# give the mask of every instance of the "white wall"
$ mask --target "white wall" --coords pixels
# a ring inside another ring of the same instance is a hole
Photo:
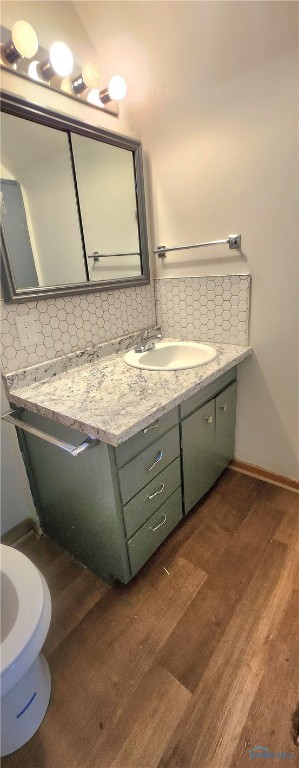
[[[88,255],[97,251],[104,254],[131,252],[135,253],[139,252],[139,245],[134,170],[133,157],[132,152],[109,144],[105,144],[73,134],[72,141],[86,248]],[[89,258],[90,279],[94,280],[127,277],[141,274],[140,256],[129,256],[103,259],[98,263]]]
[[[19,179],[25,191],[31,215],[42,280],[41,285],[57,285],[71,282],[76,283],[85,281],[85,272],[79,223],[69,157],[66,153],[19,174]],[[65,138],[62,133],[58,136]]]
[[[7,423],[1,421],[1,445],[0,449],[1,459],[1,509],[0,526],[1,536],[27,517],[35,517],[36,515],[23,462],[21,456],[15,430]],[[9,410],[9,405],[5,392],[2,380],[1,381],[1,416]],[[0,164],[0,170],[2,178],[10,179],[14,177]],[[7,484],[7,477],[11,480]]]
[[[168,15],[168,33],[165,44],[165,56],[161,47],[154,49],[150,61],[152,77],[149,95],[150,108],[132,107],[135,127],[144,143],[151,167],[154,244],[177,245],[227,237],[231,233],[242,233],[242,254],[231,253],[224,247],[170,254],[164,262],[156,261],[158,276],[220,274],[250,271],[252,277],[250,340],[254,350],[254,356],[240,366],[236,450],[237,458],[291,478],[299,479],[298,436],[298,324],[297,305],[298,257],[297,206],[298,184],[298,73],[297,3],[254,3],[187,3],[145,3],[143,25],[140,30],[144,47],[150,56],[149,40],[159,7],[161,11],[158,37]],[[159,102],[156,110],[153,101],[155,88]]]
[[[176,245],[226,237],[231,232],[242,233],[242,253],[241,258],[221,247],[203,251],[169,255],[167,262],[158,264],[159,276],[237,272],[252,272],[250,341],[254,349],[254,357],[240,368],[240,376],[236,454],[238,458],[292,478],[298,478],[298,388],[297,371],[298,337],[297,296],[297,151],[298,129],[296,105],[297,93],[297,55],[292,53],[255,72],[247,82],[232,82],[229,95],[225,94],[190,128],[185,116],[174,119],[171,131],[169,121],[163,123],[163,134],[146,135],[146,144],[151,153],[156,243]],[[232,103],[237,114],[230,114]],[[172,135],[167,141],[167,128]],[[178,146],[183,135],[182,150]]]
[[[23,461],[21,456],[15,429],[11,424],[1,421],[1,535],[2,535],[26,518],[29,517],[36,519],[36,514]],[[1,416],[9,410],[9,404],[6,397],[2,380],[1,381]]]

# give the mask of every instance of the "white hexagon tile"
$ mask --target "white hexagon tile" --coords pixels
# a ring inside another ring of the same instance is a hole
[[[250,286],[250,275],[227,275],[221,276],[166,278],[155,278],[155,292],[157,316],[157,322],[162,328],[162,334],[167,337],[172,337],[184,340],[195,340],[242,344],[248,344]]]
[[[2,331],[1,335],[2,351],[2,366],[4,373],[15,371],[78,350],[156,325],[156,319],[153,284],[147,286],[69,296],[19,304],[7,304],[1,299]],[[34,319],[36,335],[36,343],[22,349],[15,320],[17,315],[29,316]]]
[[[184,339],[246,344],[248,340],[250,275],[228,275],[228,276],[161,278],[155,280],[156,310],[153,284],[145,287],[133,287],[127,289],[70,296],[18,304],[7,304],[1,299],[2,333],[2,368],[6,374],[78,350],[152,326],[158,321],[164,336]],[[28,316],[34,319],[36,335],[36,343],[22,349],[15,320],[18,315]]]

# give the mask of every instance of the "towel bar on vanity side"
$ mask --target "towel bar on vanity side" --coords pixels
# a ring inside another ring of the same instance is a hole
[[[18,411],[11,411],[1,417],[2,419],[27,432],[67,452],[72,456],[76,458],[77,457],[91,448],[95,446],[100,442],[98,439],[90,437],[86,437],[84,441],[77,447],[71,444],[67,443],[40,430],[24,422],[17,418]]]

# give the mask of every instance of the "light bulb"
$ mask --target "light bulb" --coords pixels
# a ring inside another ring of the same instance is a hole
[[[38,39],[35,31],[31,25],[27,22],[23,20],[19,20],[13,25],[12,30],[12,41],[14,46],[16,50],[20,55],[22,57],[30,58],[35,55],[38,49]]]
[[[73,67],[73,56],[71,51],[65,43],[61,42],[56,42],[51,46],[50,53],[50,61],[53,69],[60,77],[65,77],[71,74]]]
[[[8,64],[15,66],[16,62],[17,62],[24,57],[29,58],[35,55],[38,49],[38,39],[34,29],[29,23],[23,20],[19,20],[13,25],[10,40],[2,47],[1,54],[1,59],[4,64],[10,63]]]
[[[34,80],[42,82],[43,80],[40,76],[39,72],[39,68],[40,64],[38,60],[34,60],[29,64],[28,71],[28,75]]]
[[[70,95],[74,95],[72,84],[72,81],[70,77],[66,77],[64,78],[63,78],[60,84],[60,89],[66,93],[67,93]]]
[[[109,81],[108,90],[109,95],[111,100],[115,100],[119,101],[123,99],[126,95],[127,91],[127,86],[126,82],[123,77],[118,75],[114,75]]]
[[[100,87],[101,73],[99,67],[95,64],[88,62],[83,66],[82,71],[82,79],[88,88],[92,89],[96,89]]]
[[[74,94],[79,95],[84,92],[87,88],[92,89],[99,89],[100,85],[100,80],[101,74],[98,66],[92,63],[88,63],[83,66],[81,74],[72,79],[72,89]]]
[[[87,101],[93,105],[96,106],[103,108],[104,104],[101,100],[99,94],[99,90],[97,89],[92,89],[89,93],[87,97]]]

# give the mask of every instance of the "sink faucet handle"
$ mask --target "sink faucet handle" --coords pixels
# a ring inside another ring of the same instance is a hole
[[[161,333],[158,332],[154,330],[152,334],[147,328],[143,333],[142,339],[145,341],[147,340],[154,339],[161,339],[162,337]]]
[[[140,353],[146,351],[151,348],[155,347],[155,342],[162,339],[161,333],[155,331],[151,334],[149,330],[145,330],[141,336],[141,343],[134,348],[136,353]]]

